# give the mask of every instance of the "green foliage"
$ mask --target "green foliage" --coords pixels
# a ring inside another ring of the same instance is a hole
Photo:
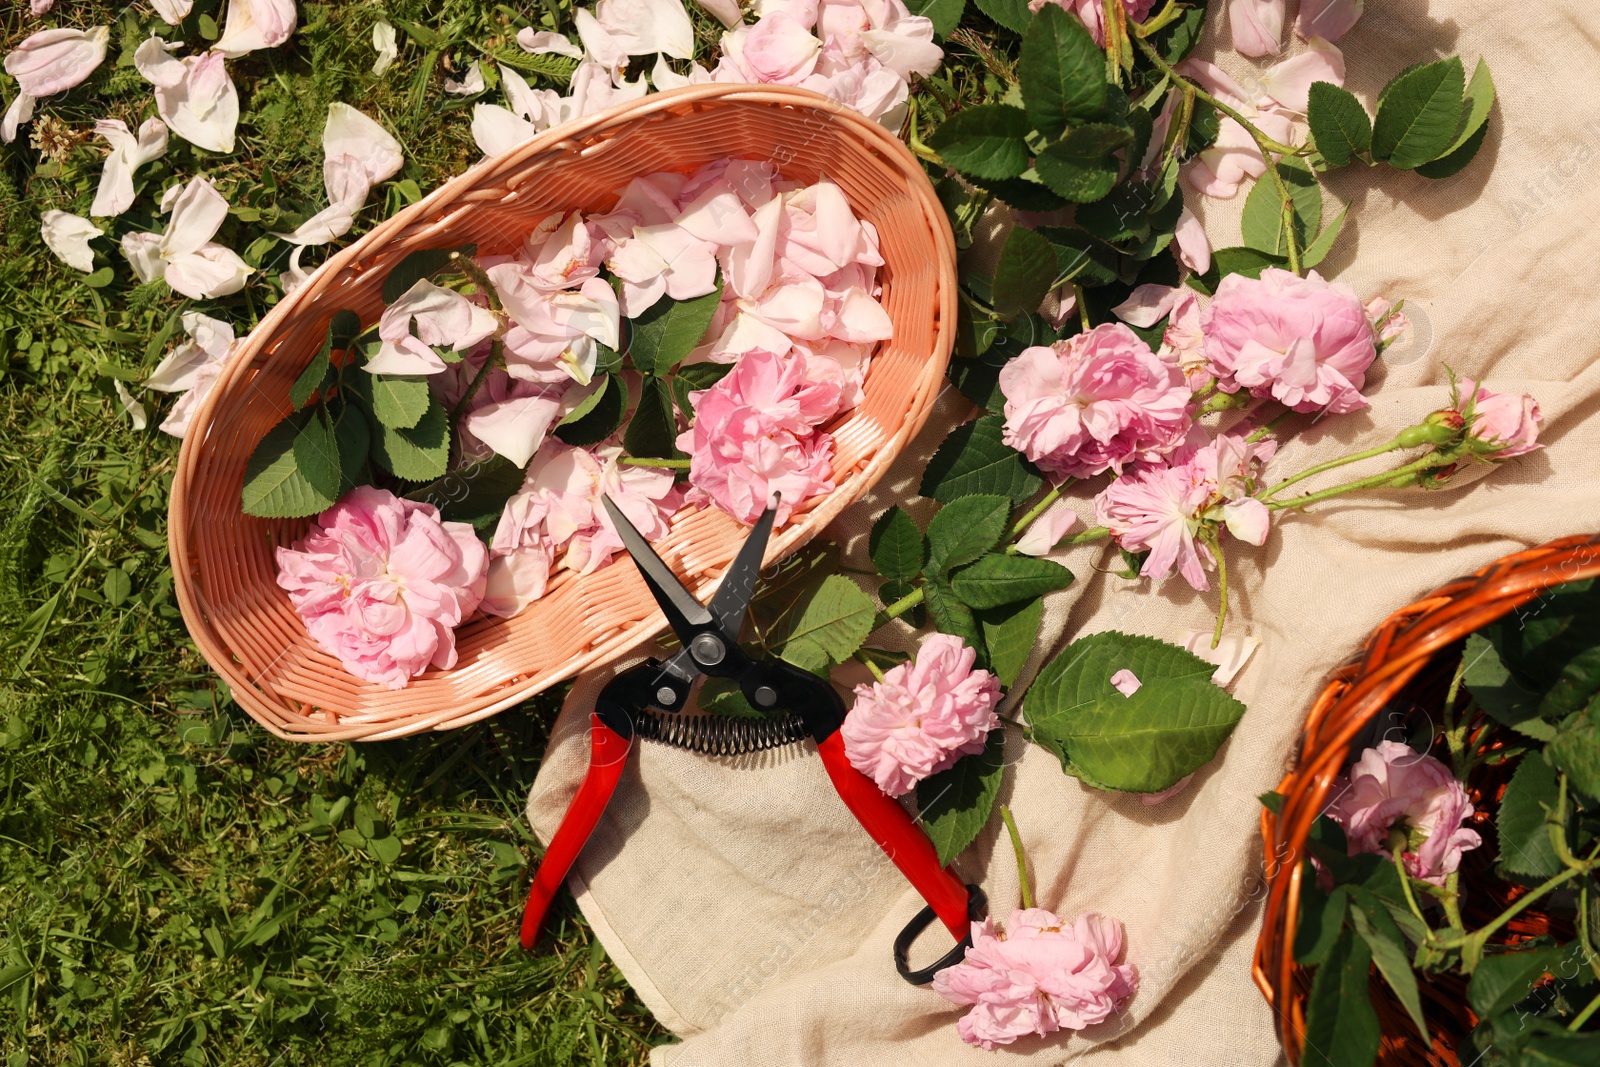
[[[1049,138],[1060,137],[1067,126],[1098,117],[1106,105],[1105,56],[1081,21],[1055,5],[1045,5],[1034,17],[1023,40],[1018,63],[1019,82],[1028,117],[1034,128]]]
[[[1042,485],[1042,480],[1020,454],[1002,441],[1004,422],[1002,415],[992,414],[959,426],[947,436],[928,463],[919,490],[920,494],[947,504],[974,494],[1003,496],[1018,502],[1033,496]]]
[[[1027,227],[1017,225],[1008,234],[997,261],[993,282],[993,306],[997,315],[1005,319],[1035,310],[1049,292],[1057,275],[1057,258],[1054,248],[1047,239]]]
[[[713,292],[689,300],[677,301],[664,296],[635,319],[630,320],[631,337],[626,353],[636,369],[647,375],[664,376],[695,348],[703,338],[720,301],[723,281],[719,276]]]
[[[677,432],[673,403],[667,386],[661,379],[647,375],[642,381],[639,402],[624,432],[624,448],[630,455],[653,458],[676,458],[682,455],[677,449],[675,443]]]
[[[1025,556],[991,552],[952,574],[951,589],[965,604],[975,609],[992,609],[1038,598],[1046,593],[1067,587],[1074,580],[1071,571],[1054,561]]]
[[[1344,166],[1356,158],[1367,156],[1372,144],[1372,123],[1363,106],[1353,94],[1331,83],[1319,81],[1311,84],[1307,120],[1317,148],[1325,161],[1334,166]]]
[[[782,648],[783,658],[807,670],[819,673],[852,657],[862,645],[873,627],[875,609],[872,601],[853,580],[843,575],[828,575],[794,619]]]
[[[385,304],[394,304],[419,281],[430,278],[447,269],[456,255],[470,257],[476,255],[476,246],[471,244],[446,248],[417,250],[408,254],[398,261],[385,277],[382,289],[382,297]]]
[[[967,0],[912,0],[907,5],[912,14],[925,16],[932,21],[936,37],[941,38],[946,37],[960,23]]]
[[[975,179],[988,180],[1015,178],[1028,168],[1028,148],[1024,138],[1029,129],[1028,117],[1020,108],[994,104],[974,107],[957,113],[939,127],[930,138],[930,144],[951,166]]]
[[[999,791],[1004,765],[1004,727],[989,732],[984,751],[963,757],[952,767],[919,782],[916,791],[920,823],[935,846],[940,864],[947,865],[972,843],[991,817]]]
[[[394,430],[411,429],[417,427],[433,402],[425,375],[385,375],[373,374],[371,378],[372,409],[375,417],[382,426]]]
[[[614,374],[603,377],[601,389],[589,398],[588,410],[580,414],[575,409],[573,421],[564,421],[554,430],[554,435],[567,445],[585,447],[597,444],[613,434],[621,427],[627,412],[629,401],[629,390],[625,379],[619,375]]]
[[[1308,1067],[1369,1067],[1377,1054],[1380,1036],[1379,1023],[1368,992],[1368,976],[1372,958],[1367,943],[1346,929],[1332,947],[1325,962],[1317,969],[1307,1002],[1302,1061]]]
[[[926,551],[926,543],[914,520],[900,507],[892,507],[873,524],[869,540],[869,554],[875,568],[886,578],[903,580],[915,578],[921,573]]]
[[[1448,153],[1455,139],[1464,105],[1464,71],[1459,56],[1411,68],[1391,81],[1380,97],[1371,140],[1371,152],[1374,160],[1386,162],[1397,169],[1414,169]]]
[[[1096,787],[1150,793],[1162,791],[1210,761],[1244,713],[1245,706],[1210,681],[1214,666],[1183,649],[1156,639],[1110,631],[1075,640],[1045,666],[1029,689],[1024,707],[1032,738],[1058,756],[1065,771]],[[1124,696],[1110,684],[1112,674],[1128,668],[1143,684],[1132,696]]]
[[[1007,690],[1015,685],[1027,663],[1037,642],[1042,623],[1043,607],[1042,597],[984,610],[975,610],[973,614],[979,625],[990,668]]]
[[[1271,256],[1287,256],[1289,236],[1285,233],[1283,203],[1273,182],[1265,177],[1256,182],[1247,198],[1242,219],[1242,234],[1246,246]],[[1316,178],[1309,168],[1299,161],[1286,159],[1279,166],[1279,173],[1290,193],[1294,238],[1297,248],[1306,248],[1320,231],[1322,213],[1321,190]]]
[[[1552,844],[1546,823],[1547,813],[1558,811],[1559,789],[1556,771],[1542,759],[1535,757],[1520,760],[1502,798],[1495,822],[1499,856],[1499,868],[1503,876],[1522,876],[1541,881],[1560,872],[1563,865]]]
[[[1005,497],[983,494],[974,494],[955,499],[940,510],[930,522],[927,532],[929,547],[928,572],[943,575],[952,569],[972,562],[996,545],[1005,532],[1010,510],[1010,503]]]
[[[492,534],[507,501],[523,487],[525,471],[507,458],[496,454],[486,459],[462,466],[439,479],[408,494],[406,498],[435,505],[445,521],[467,522],[482,533]]]
[[[245,513],[268,518],[300,517],[315,514],[333,505],[337,498],[340,480],[337,447],[332,441],[320,412],[312,409],[289,416],[272,428],[253,452],[246,468],[242,494],[242,505]]]

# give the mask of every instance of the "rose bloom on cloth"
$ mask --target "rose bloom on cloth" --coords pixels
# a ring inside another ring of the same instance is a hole
[[[1527,454],[1543,447],[1537,441],[1542,415],[1537,401],[1528,395],[1494,393],[1469,378],[1462,378],[1458,384],[1459,394],[1462,398],[1472,397],[1472,420],[1470,428],[1475,453],[1485,459],[1499,461]]]
[[[919,781],[953,766],[962,756],[983,751],[988,733],[1000,725],[995,709],[1000,696],[1000,682],[991,672],[974,668],[977,653],[955,636],[935,632],[923,641],[913,660],[886,671],[881,681],[856,687],[854,703],[840,730],[849,761],[890,796],[899,796],[911,790]]]
[[[404,688],[412,678],[431,667],[450,669],[457,661],[454,630],[476,609],[485,591],[488,552],[469,524],[442,521],[435,506],[401,499],[386,490],[359,486],[316,518],[307,533],[291,547],[276,549],[277,584],[285,590],[315,642],[358,678],[394,689]]]
[[[1116,962],[1122,951],[1122,929],[1116,920],[1089,912],[1070,924],[1044,908],[1015,909],[1002,927],[991,918],[972,924],[972,941],[962,962],[937,973],[931,988],[954,1004],[973,1006],[956,1024],[962,1040],[990,1051],[1026,1035],[1044,1036],[1063,1029],[1080,1030],[1107,1020],[1138,988],[1137,970],[1130,964]]]
[[[1442,762],[1398,742],[1386,740],[1364,751],[1347,776],[1334,782],[1334,799],[1326,813],[1346,831],[1349,854],[1389,854],[1389,830],[1401,825],[1425,838],[1414,852],[1408,849],[1401,857],[1411,876],[1441,886],[1448,875],[1458,869],[1462,854],[1481,845],[1480,834],[1461,825],[1475,813],[1465,788]]]
[[[1189,427],[1191,393],[1176,363],[1161,359],[1131,329],[1120,323],[1106,323],[1053,345],[1027,348],[1000,370],[998,383],[1005,398],[1005,442],[1051,473],[1083,479],[1110,470],[1120,472],[1129,462],[1156,460],[1179,445]]]
[[[1368,406],[1361,392],[1366,372],[1378,354],[1374,333],[1364,306],[1350,286],[1325,280],[1314,270],[1303,278],[1285,270],[1267,267],[1257,280],[1235,273],[1223,278],[1209,307],[1200,314],[1205,356],[1222,392],[1233,393],[1243,388],[1258,398],[1271,398],[1298,412],[1350,413]]]

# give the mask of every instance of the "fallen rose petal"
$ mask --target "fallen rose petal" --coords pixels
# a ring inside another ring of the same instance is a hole
[[[1301,0],[1295,26],[1295,33],[1303,39],[1320,37],[1330,41],[1336,41],[1351,29],[1362,16],[1365,0]]]
[[[1282,49],[1282,35],[1285,16],[1285,0],[1228,0],[1228,14],[1234,47],[1243,55],[1254,57],[1277,54]]]
[[[398,58],[398,42],[395,27],[387,21],[381,19],[373,25],[372,42],[377,55],[372,68],[372,74],[381,76]]]
[[[1211,629],[1188,631],[1181,635],[1177,643],[1190,652],[1209,663],[1215,664],[1217,668],[1211,676],[1211,681],[1220,686],[1227,686],[1245,666],[1261,642],[1258,637],[1234,634],[1224,634],[1216,648],[1212,648],[1214,633]]]
[[[502,155],[529,141],[539,133],[539,127],[502,106],[480,103],[474,106],[470,129],[475,142],[481,151],[488,157]]]
[[[524,51],[534,54],[557,54],[580,60],[584,57],[584,50],[564,35],[550,31],[536,31],[531,27],[525,27],[516,34],[517,43]]]
[[[1114,673],[1109,680],[1111,685],[1125,697],[1131,697],[1142,688],[1142,682],[1130,669],[1123,669]]]
[[[39,17],[49,12],[53,7],[55,0],[30,0],[30,14],[35,17]]]
[[[697,0],[700,7],[721,22],[724,27],[730,29],[741,24],[743,20],[742,14],[738,0]]]
[[[1058,502],[1031,523],[1028,528],[1015,544],[1016,551],[1021,554],[1040,558],[1050,553],[1078,521],[1077,513],[1066,504]]]
[[[1112,313],[1118,318],[1132,326],[1142,329],[1151,328],[1170,314],[1179,292],[1177,287],[1148,283],[1136,287],[1126,300],[1112,309]]]
[[[88,219],[53,209],[44,212],[41,218],[41,236],[47,246],[62,262],[84,273],[93,273],[93,252],[89,244],[92,238],[103,235],[104,231],[94,226]]]
[[[119,379],[114,379],[114,389],[124,412],[129,415],[134,431],[142,431],[148,426],[148,417],[146,408],[142,403],[133,397],[123,382]]]
[[[1336,45],[1322,38],[1311,38],[1307,52],[1279,62],[1267,70],[1261,77],[1262,88],[1275,103],[1286,111],[1304,116],[1309,105],[1309,91],[1313,83],[1323,81],[1342,87],[1346,73],[1343,55]]]
[[[1140,801],[1147,806],[1157,806],[1186,789],[1192,781],[1194,775],[1190,774],[1182,778],[1167,789],[1151,794],[1140,794]]]
[[[297,24],[295,0],[229,0],[227,16],[222,36],[214,45],[215,49],[230,58],[236,58],[255,50],[280,46],[293,34]]]
[[[0,123],[0,143],[12,143],[15,139],[19,126],[30,121],[34,113],[35,98],[24,92],[19,92],[13,99]]]
[[[158,37],[151,37],[140,45],[134,56],[135,67],[153,86],[159,114],[171,131],[198,147],[221,153],[233,152],[239,107],[237,91],[226,69],[224,54],[218,50],[179,60],[169,52],[182,44],[169,45]]]
[[[3,63],[4,70],[16,79],[21,92],[37,99],[70,89],[83,82],[105,60],[110,34],[109,26],[96,26],[87,31],[62,28],[41,30],[24,39],[18,48],[7,54]]]
[[[1196,274],[1206,274],[1211,267],[1212,247],[1201,223],[1189,208],[1185,207],[1180,214],[1174,233],[1174,244],[1179,262]]]
[[[105,161],[95,199],[90,210],[94,217],[109,217],[120,215],[131,206],[135,198],[134,179],[137,168],[163,156],[167,150],[168,132],[166,125],[160,119],[149,119],[140,125],[137,136],[130,132],[121,120],[101,120],[96,123],[96,132],[110,144],[112,149]]]
[[[486,91],[486,86],[480,61],[472,60],[464,77],[460,81],[448,77],[444,82],[443,88],[445,92],[455,95],[474,95]]]
[[[151,0],[152,6],[158,15],[170,25],[177,26],[188,16],[192,8],[193,0]]]

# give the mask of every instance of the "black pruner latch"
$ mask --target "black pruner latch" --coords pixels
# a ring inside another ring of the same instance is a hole
[[[895,965],[900,977],[914,985],[927,985],[938,972],[962,961],[966,951],[972,944],[971,929],[947,954],[929,966],[919,970],[910,969],[908,958],[910,947],[926,928],[935,921],[936,915],[931,906],[925,906],[910,921],[897,937],[893,947]],[[981,921],[986,915],[986,896],[978,885],[968,883],[968,917],[971,922]]]

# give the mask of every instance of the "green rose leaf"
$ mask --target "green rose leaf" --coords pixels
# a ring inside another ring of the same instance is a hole
[[[556,426],[565,426],[578,422],[599,406],[603,399],[603,395],[611,383],[611,374],[599,373],[592,379],[589,393],[570,411],[559,420]]]
[[[435,505],[444,520],[469,523],[481,533],[492,532],[507,501],[523,487],[526,472],[507,458],[496,454],[486,459],[465,465],[406,495],[407,499]]]
[[[941,38],[945,37],[957,27],[964,11],[966,0],[910,0],[907,6],[912,14],[929,18],[933,25],[935,35]]]
[[[1410,951],[1404,936],[1379,899],[1368,892],[1357,889],[1355,893],[1350,915],[1355,932],[1366,944],[1379,971],[1407,1011],[1426,1044],[1429,1038]]]
[[[1306,1067],[1370,1067],[1378,1052],[1381,1029],[1367,989],[1372,955],[1365,941],[1355,936],[1347,929],[1335,943],[1326,960],[1316,971],[1306,1006],[1306,1029],[1303,1042],[1302,1063]]]
[[[1256,182],[1247,198],[1241,225],[1245,246],[1275,256],[1287,256],[1288,244],[1283,224],[1283,203],[1273,182],[1265,176]],[[1303,248],[1316,236],[1320,228],[1322,211],[1321,190],[1314,174],[1301,161],[1286,159],[1279,164],[1279,172],[1289,192],[1293,208],[1294,233],[1297,247]]]
[[[613,434],[622,424],[629,404],[629,391],[625,380],[620,375],[612,374],[605,378],[605,387],[597,394],[598,398],[588,411],[573,421],[560,423],[553,434],[565,444],[580,447],[587,447],[597,444]]]
[[[1001,104],[987,104],[964,109],[955,113],[934,131],[928,142],[948,165],[978,180],[991,181],[1018,178],[1028,167],[1028,147],[1024,139],[1029,132],[1028,116],[1019,108]]]
[[[296,379],[290,389],[290,403],[297,409],[305,406],[315,392],[326,386],[331,363],[330,358],[332,350],[347,348],[361,328],[359,318],[354,312],[342,309],[335,312],[330,321],[327,337],[312,360]]]
[[[1080,20],[1054,5],[1044,5],[1027,26],[1018,61],[1018,75],[1027,116],[1033,127],[1051,139],[1060,136],[1067,126],[1100,116],[1106,105],[1106,62],[1104,54]],[[1045,176],[1046,185],[1056,186]]]
[[[1314,871],[1308,870],[1302,874],[1300,914],[1295,942],[1295,961],[1304,966],[1318,966],[1324,963],[1343,930],[1352,886],[1336,886],[1331,894],[1325,896],[1317,885]]]
[[[380,424],[391,429],[409,429],[415,427],[426,413],[432,400],[425,375],[369,375],[373,414]],[[354,371],[363,375],[366,371]]]
[[[974,611],[989,658],[989,668],[1005,688],[1010,689],[1021,675],[1036,644],[1042,623],[1043,601],[1038,598],[996,608]]]
[[[430,397],[430,406],[414,427],[401,429],[378,426],[372,444],[372,457],[378,464],[398,477],[409,481],[428,482],[443,476],[447,470],[450,448],[450,426],[448,414],[436,398]],[[370,377],[363,372],[357,377]]]
[[[1065,771],[1101,788],[1152,793],[1168,788],[1212,759],[1245,711],[1245,706],[1209,680],[1215,666],[1177,646],[1153,638],[1108,631],[1073,642],[1042,670],[1029,689],[1025,711],[1034,739],[1057,755]],[[1143,684],[1128,698],[1111,685],[1112,674],[1129,669]]]
[[[975,609],[995,608],[1038,597],[1069,586],[1074,576],[1070,570],[1054,561],[1026,556],[989,553],[954,573],[951,580],[952,589],[960,600]]]
[[[1003,496],[1018,503],[1036,494],[1043,481],[1017,451],[1003,442],[1004,420],[1000,414],[990,414],[958,427],[947,436],[929,462],[919,488],[919,494],[946,504],[976,494]]]
[[[1503,875],[1520,876],[1541,881],[1560,872],[1564,867],[1551,842],[1545,821],[1546,811],[1556,809],[1559,798],[1559,785],[1556,771],[1536,753],[1530,753],[1521,759],[1504,793],[1496,819],[1496,834],[1499,844],[1498,866]]]
[[[1259,278],[1262,272],[1269,267],[1283,268],[1287,264],[1284,258],[1254,248],[1244,247],[1233,247],[1214,250],[1210,269],[1204,275],[1190,275],[1187,281],[1191,287],[1206,295],[1213,295],[1222,278],[1230,274],[1240,274],[1250,278]]]
[[[1107,249],[1090,234],[1082,229],[1051,227],[1038,230],[1056,247],[1058,274],[1065,281],[1075,281],[1085,286],[1110,285],[1118,280],[1116,253]]]
[[[977,665],[988,669],[987,653],[975,614],[955,596],[948,583],[937,577],[927,579],[923,587],[925,602],[936,629],[941,632],[956,636],[978,653]]]
[[[1541,977],[1559,965],[1569,947],[1557,945],[1543,948],[1485,956],[1474,969],[1467,993],[1469,1003],[1480,1017],[1487,1017],[1507,1010],[1529,995]]]
[[[1460,57],[1454,57],[1410,68],[1391,81],[1381,95],[1374,124],[1371,149],[1374,160],[1387,162],[1396,169],[1409,170],[1433,160],[1448,150],[1455,139],[1463,106],[1465,75]]]
[[[1066,206],[1067,202],[1049,190],[1038,178],[1037,172],[1031,167],[1019,177],[1000,180],[975,180],[999,199],[1017,209],[1025,211],[1046,212],[1058,210]]]
[[[994,274],[992,291],[994,311],[1000,316],[1008,319],[1022,313],[1035,311],[1048,293],[1057,275],[1057,259],[1054,248],[1048,240],[1025,226],[1017,225],[1009,233],[999,255]]]
[[[1001,26],[1019,35],[1027,32],[1032,15],[1027,5],[1027,0],[975,0],[979,9]]]
[[[1547,757],[1556,769],[1567,775],[1570,784],[1589,797],[1600,798],[1600,727],[1596,721],[1600,716],[1600,702],[1596,702],[1585,711],[1573,713],[1561,723],[1555,736],[1546,747]]]
[[[291,415],[272,427],[255,448],[247,464],[242,491],[242,508],[246,514],[267,518],[292,518],[314,515],[332,506],[337,500],[339,485],[339,466],[337,446],[320,412],[310,409]],[[303,453],[313,467],[308,473],[300,468],[300,457]],[[305,445],[299,444],[302,436],[306,438]]]
[[[915,522],[900,506],[889,508],[874,524],[869,537],[869,554],[874,566],[884,578],[906,580],[916,578],[921,572],[927,544]]]
[[[1462,119],[1456,140],[1442,156],[1417,168],[1417,173],[1431,179],[1441,179],[1454,175],[1470,163],[1486,138],[1487,122],[1496,97],[1496,90],[1487,65],[1481,58],[1466,89]]]
[[[459,252],[464,258],[476,255],[476,244],[465,244],[454,248],[426,249],[413,252],[404,257],[393,267],[385,278],[382,288],[382,298],[386,304],[392,304],[399,300],[416,282],[430,277],[450,265],[452,254]]]
[[[1060,141],[1045,148],[1036,158],[1035,165],[1041,179],[1051,190],[1069,201],[1086,203],[1100,199],[1111,191],[1118,177],[1120,163],[1110,153],[1131,139],[1131,132],[1122,127],[1092,124],[1074,128]]]
[[[673,398],[683,416],[692,422],[694,415],[694,405],[689,394],[709,388],[733,370],[734,365],[709,362],[705,362],[679,368],[669,381]]]
[[[723,282],[719,275],[713,292],[692,299],[676,301],[664,296],[639,316],[631,320],[631,338],[626,352],[638,370],[647,375],[664,376],[694,349],[704,337],[720,301]]]
[[[1600,644],[1600,585],[1593,578],[1554,586],[1538,599],[1484,629],[1483,633],[1495,644],[1503,662],[1524,685],[1541,684],[1559,675],[1572,660]]]
[[[1348,207],[1342,209],[1331,224],[1308,245],[1304,249],[1301,254],[1301,265],[1303,269],[1309,269],[1321,263],[1331,251],[1340,234],[1348,212]]]
[[[1320,81],[1310,87],[1307,121],[1318,150],[1326,161],[1333,166],[1343,166],[1370,151],[1372,140],[1372,123],[1364,107],[1353,94],[1331,83]]]
[[[1462,680],[1479,705],[1491,718],[1527,736],[1543,741],[1550,741],[1555,735],[1556,727],[1554,723],[1539,717],[1541,694],[1529,690],[1513,677],[1502,661],[1493,644],[1481,634],[1475,633],[1468,637],[1462,654],[1466,665]]]
[[[371,483],[370,470],[368,464],[371,441],[371,429],[367,418],[356,404],[343,404],[337,416],[334,429],[340,464],[340,498],[357,486]]]
[[[1006,497],[988,494],[973,494],[956,499],[943,507],[931,520],[927,532],[930,548],[927,572],[943,575],[952,569],[974,561],[997,544],[1006,531],[1011,502]]]
[[[676,458],[682,455],[676,448],[677,427],[673,404],[668,388],[661,379],[648,375],[643,378],[639,403],[624,433],[624,448],[630,455],[643,458]]]
[[[804,669],[819,673],[852,657],[870,633],[876,612],[872,599],[850,578],[836,574],[826,577],[795,619],[783,644],[782,658]]]
[[[916,792],[920,822],[936,849],[940,866],[948,865],[970,845],[990,819],[998,793],[1003,771],[1004,727],[998,727],[989,732],[983,752],[964,756],[952,767],[917,783]]]

